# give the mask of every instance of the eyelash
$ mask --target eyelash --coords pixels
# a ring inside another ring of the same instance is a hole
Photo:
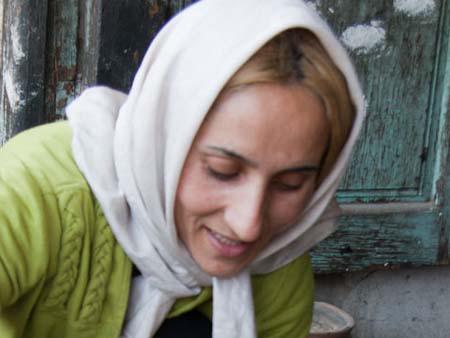
[[[207,167],[207,173],[212,177],[221,181],[229,181],[235,178],[240,174],[237,172],[230,174],[226,174],[216,171],[209,167]]]
[[[280,182],[279,181],[276,185],[278,189],[279,190],[283,192],[291,192],[296,191],[301,189],[303,185],[302,184],[296,185],[292,185],[284,184]]]
[[[225,182],[230,181],[238,177],[239,173],[237,172],[230,174],[224,174],[214,170],[212,168],[208,167],[207,168],[207,173],[212,177],[220,181],[221,181]],[[298,190],[302,188],[303,184],[296,185],[292,185],[284,184],[280,182],[276,182],[274,183],[278,190],[282,191],[283,192],[293,192]]]

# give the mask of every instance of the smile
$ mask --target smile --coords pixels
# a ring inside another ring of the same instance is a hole
[[[221,256],[229,257],[230,258],[239,256],[243,254],[250,247],[250,243],[247,243],[240,241],[233,240],[222,235],[208,228],[206,228],[208,240]]]
[[[209,229],[208,229],[211,235],[217,239],[220,242],[226,245],[235,246],[242,244],[244,242],[232,240],[220,234]]]

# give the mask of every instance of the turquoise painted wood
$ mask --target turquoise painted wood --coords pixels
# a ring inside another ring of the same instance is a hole
[[[380,215],[372,215],[344,216],[339,219],[340,226],[335,233],[312,250],[313,263],[316,272],[323,273],[342,271],[353,271],[365,268],[379,268],[383,269],[412,266],[434,265],[439,254],[441,228],[438,219],[439,212],[431,211],[426,212],[400,213]]]
[[[309,0],[309,5],[317,9],[328,22],[352,55],[365,89],[368,111],[367,122],[353,160],[341,185],[338,198],[345,208],[345,215],[339,220],[340,230],[312,250],[314,268],[321,273],[367,269],[444,264],[449,262],[450,237],[450,121],[448,104],[450,77],[450,60],[449,43],[450,15],[449,0]],[[129,89],[134,74],[150,41],[169,18],[194,1],[190,0],[138,0],[134,1],[72,0],[56,0],[41,8],[41,15],[47,16],[48,25],[40,30],[41,38],[46,37],[45,60],[45,105],[43,114],[29,117],[32,111],[24,111],[19,119],[2,105],[2,113],[9,125],[14,121],[23,121],[6,138],[34,123],[27,124],[26,120],[42,122],[43,115],[47,122],[64,117],[64,106],[86,86],[96,83],[108,85],[125,91]],[[10,129],[3,124],[0,128],[0,140],[2,130]],[[29,81],[26,74],[21,73],[24,81]],[[31,5],[32,0],[20,0]],[[2,49],[12,48],[8,44]]]
[[[449,57],[449,1],[373,1],[357,2],[342,0],[338,1],[322,1],[313,3],[331,24],[353,56],[364,86],[368,105],[368,119],[354,158],[340,189],[339,200],[344,203],[349,214],[362,209],[357,215],[348,215],[340,219],[341,229],[313,250],[314,266],[318,272],[358,270],[365,268],[381,267],[414,266],[447,263],[449,248],[449,221],[448,142],[449,136],[448,117]]]
[[[50,23],[48,30],[49,42],[47,46],[47,53],[53,60],[52,64],[48,64],[47,106],[50,121],[60,119],[64,117],[64,110],[66,106],[76,94],[78,45],[78,15],[73,15],[80,12],[80,5],[78,0],[67,0],[50,2],[49,7],[49,13]]]
[[[329,22],[351,53],[360,74],[368,103],[368,116],[362,138],[357,148],[355,157],[341,187],[341,200],[346,202],[361,201],[385,202],[390,201],[427,201],[431,199],[434,176],[432,168],[435,161],[436,130],[441,112],[433,107],[433,95],[441,84],[436,82],[436,77],[441,70],[437,69],[441,36],[446,33],[440,27],[446,7],[446,1],[374,1],[331,0],[317,2],[318,9]],[[424,3],[433,4],[427,7]]]

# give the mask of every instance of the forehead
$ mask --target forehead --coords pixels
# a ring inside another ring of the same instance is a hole
[[[299,158],[303,155],[315,161],[318,156],[311,156],[325,148],[328,138],[328,124],[324,108],[319,98],[311,91],[304,86],[296,85],[284,85],[272,83],[250,85],[225,92],[218,99],[199,130],[195,143],[201,145],[205,143],[215,146],[224,146],[245,156],[259,160],[269,153],[272,158],[277,157],[287,158],[292,157]]]

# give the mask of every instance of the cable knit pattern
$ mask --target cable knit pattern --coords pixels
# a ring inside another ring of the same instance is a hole
[[[50,307],[62,310],[66,308],[67,302],[75,285],[78,274],[81,253],[83,230],[77,221],[77,218],[68,211],[67,226],[62,228],[62,234],[61,249],[58,260],[58,270],[51,284],[47,298],[44,304],[45,307]]]
[[[105,251],[96,241],[104,241],[109,248],[111,234],[98,228],[106,228],[106,221],[88,185],[73,160],[71,148],[72,133],[67,122],[57,122],[28,130],[16,136],[0,149],[0,169],[2,176],[0,189],[0,338],[119,338],[127,308],[131,279],[132,264],[115,240],[106,263],[104,258],[100,259],[100,265],[106,266],[104,290],[96,293],[103,295],[101,311],[95,323],[80,318],[81,312],[92,296],[91,278],[102,273],[97,273],[96,263]]]
[[[113,254],[114,238],[109,226],[103,216],[98,213],[102,213],[98,207],[97,214],[97,220],[103,220],[98,225],[94,240],[93,257],[91,263],[91,273],[90,280],[80,313],[80,319],[89,322],[95,322],[99,321],[106,293],[107,284],[111,275]]]

